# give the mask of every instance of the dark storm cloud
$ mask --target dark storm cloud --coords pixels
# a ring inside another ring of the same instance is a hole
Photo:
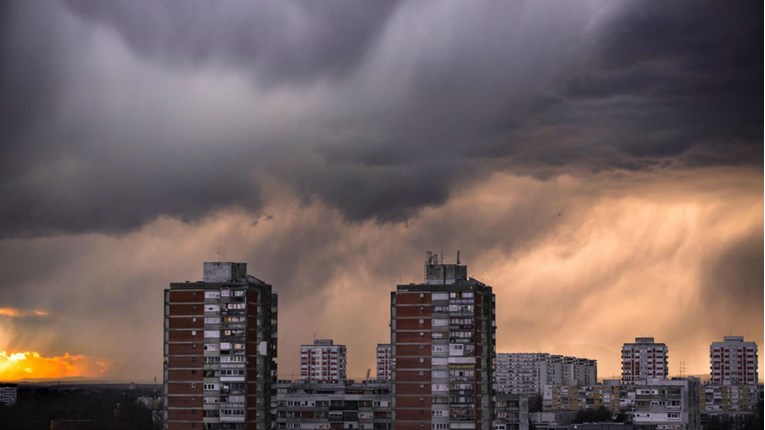
[[[678,156],[687,164],[759,163],[761,150],[763,49],[762,44],[762,21],[759,15],[761,5],[744,2],[704,2],[633,2],[619,12],[597,32],[592,66],[570,79],[565,88],[565,93],[593,112],[603,114],[613,124],[603,126],[605,132],[602,143],[618,147],[627,155],[636,158],[661,158]],[[709,158],[710,153],[720,157],[716,160]],[[734,159],[725,155],[735,153]]]
[[[393,222],[410,219],[426,208],[445,204],[457,185],[483,178],[496,168],[547,178],[569,171],[636,170],[676,166],[756,163],[760,152],[762,51],[758,36],[761,25],[750,4],[632,2],[623,4],[522,2],[481,3],[361,2],[110,2],[71,0],[64,3],[5,2],[2,20],[0,94],[3,100],[3,153],[0,194],[7,207],[0,216],[0,237],[36,236],[95,231],[117,233],[133,230],[164,214],[192,222],[231,205],[257,212],[261,207],[258,173],[267,174],[297,190],[306,201],[317,198],[339,210],[347,220]],[[243,86],[228,88],[230,76],[245,77]]]
[[[130,47],[140,54],[158,61],[190,66],[200,63],[229,62],[252,69],[265,84],[291,84],[309,82],[321,77],[339,78],[349,73],[360,60],[383,27],[387,18],[396,5],[395,1],[365,2],[231,1],[224,3],[206,0],[156,2],[152,0],[107,2],[96,0],[66,0],[67,4],[79,15],[115,29]]]

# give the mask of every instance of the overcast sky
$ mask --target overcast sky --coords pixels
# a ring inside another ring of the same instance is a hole
[[[709,343],[732,333],[763,342],[763,56],[761,11],[753,2],[691,1],[304,2],[97,0],[33,2],[17,0],[0,2],[0,296],[0,352],[35,351],[66,374],[132,380],[162,378],[162,292],[170,282],[201,279],[202,261],[247,261],[250,273],[272,284],[279,295],[279,374],[286,379],[299,370],[297,348],[317,335],[348,345],[349,375],[358,377],[374,365],[375,344],[389,341],[389,292],[400,282],[420,281],[425,250],[444,251],[449,262],[460,252],[471,276],[493,286],[497,296],[498,352],[550,352],[598,359],[601,378],[619,374],[620,344],[648,335],[669,345],[671,373],[708,374]]]

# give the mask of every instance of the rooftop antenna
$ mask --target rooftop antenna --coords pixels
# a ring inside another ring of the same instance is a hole
[[[685,365],[685,361],[680,361],[680,377],[683,378],[685,377],[686,366]]]
[[[218,244],[216,252],[218,261],[221,261],[221,245],[220,234],[218,237]]]
[[[444,257],[443,248],[440,253],[440,264],[443,264],[443,255]]]
[[[457,250],[457,255],[456,264],[459,265],[460,263],[460,250]]]

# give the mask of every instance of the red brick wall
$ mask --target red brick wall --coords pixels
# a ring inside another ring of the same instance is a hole
[[[201,317],[171,317],[169,320],[169,328],[172,329],[193,328],[196,329],[203,329],[204,325],[204,319]],[[196,322],[192,319],[196,318]]]
[[[169,394],[198,394],[201,396],[203,393],[203,387],[202,383],[196,383],[196,387],[192,388],[191,383],[187,382],[168,382],[168,390]]]
[[[399,318],[413,318],[430,317],[432,314],[432,308],[429,304],[426,306],[422,306],[423,309],[420,309],[420,306],[397,306],[395,311],[397,320]]]
[[[419,397],[412,397],[398,396],[398,393],[396,396],[396,401],[397,413],[399,408],[416,407],[422,407],[430,409],[432,400],[430,395],[422,396],[424,400],[420,402]]]
[[[424,355],[431,356],[431,345],[396,345],[396,356],[417,355]],[[420,349],[420,346],[423,346],[423,349]]]
[[[192,420],[201,423],[203,419],[203,415],[202,408],[196,409],[168,409],[168,421],[183,421]],[[190,425],[186,424],[186,428],[190,428]],[[198,425],[197,427],[202,428]]]
[[[204,357],[201,353],[196,356],[180,356],[182,357],[172,355],[168,357],[168,367],[171,368],[190,368],[192,367],[201,369],[203,364]]]
[[[203,304],[169,304],[169,316],[180,315],[194,315],[203,316],[204,308]]]
[[[398,419],[395,425],[397,430],[427,430],[431,428],[431,423],[429,418],[425,420],[413,422],[410,421],[406,422],[398,422]],[[420,428],[419,423],[424,421],[424,426]]]
[[[421,388],[419,383],[396,383],[396,391],[397,399],[399,395],[426,396],[430,397],[431,393],[431,385],[428,381],[428,383],[423,383]]]
[[[203,372],[201,366],[200,366],[199,370],[194,371],[192,370],[174,370],[172,369],[168,370],[168,381],[197,381],[201,382],[203,378]],[[200,385],[199,383],[196,385]]]
[[[396,343],[417,343],[426,345],[426,348],[430,348],[431,340],[431,332],[423,330],[422,332],[422,336],[420,335],[421,331],[401,332],[397,330],[395,336]]]
[[[416,292],[396,292],[396,305],[407,304],[431,304],[431,294],[428,292],[424,293]],[[420,297],[420,294],[423,294],[423,297]]]
[[[195,341],[199,342],[203,342],[203,330],[198,330],[193,335],[191,330],[171,330],[169,333],[169,342],[178,341],[184,341],[191,342]]]
[[[202,409],[203,405],[203,399],[202,395],[193,397],[187,396],[173,396],[171,395],[167,397],[168,401],[167,406],[171,408],[176,407],[192,408],[197,408]]]
[[[201,303],[204,302],[204,292],[201,290],[179,290],[173,291],[172,289],[169,293],[169,302],[197,302]]]
[[[420,358],[408,357],[397,357],[396,361],[396,365],[397,369],[410,369],[414,368],[416,369],[421,368],[430,370],[431,364],[430,352],[428,351],[428,357],[422,357],[423,361],[424,362],[420,362]],[[398,381],[402,379],[397,377]]]
[[[399,370],[397,373],[397,380],[409,381],[418,382],[428,381],[430,383],[431,374],[429,369],[423,371],[423,375],[419,375],[419,371],[415,370]]]
[[[198,354],[201,356],[203,353],[203,346],[201,342],[200,342],[195,349],[192,344],[169,344],[168,349],[169,355],[184,354]]]

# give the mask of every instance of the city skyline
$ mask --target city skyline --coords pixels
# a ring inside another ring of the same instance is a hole
[[[162,292],[171,281],[200,279],[200,262],[237,260],[279,292],[279,375],[299,375],[299,345],[325,337],[347,346],[348,377],[359,378],[375,367],[376,344],[389,342],[389,294],[396,285],[421,282],[424,250],[443,251],[446,262],[460,258],[496,294],[497,352],[543,352],[598,360],[598,377],[619,377],[621,344],[647,336],[669,347],[669,374],[709,374],[709,344],[734,334],[763,346],[763,267],[762,22],[757,8],[745,2],[582,1],[424,2],[257,2],[234,0],[216,9],[203,0],[178,2],[68,0],[48,3],[11,0],[0,6],[0,116],[0,202],[0,380],[76,378],[149,382],[162,376]]]

